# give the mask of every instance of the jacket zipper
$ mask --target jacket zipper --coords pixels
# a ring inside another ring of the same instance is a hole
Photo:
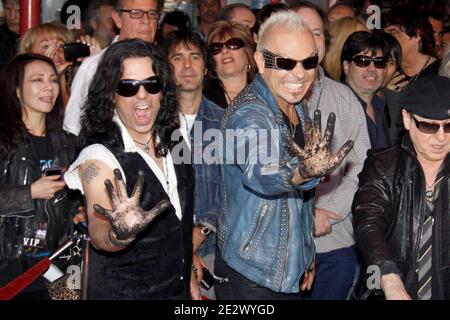
[[[283,269],[283,273],[281,279],[280,286],[279,290],[280,289],[283,287],[283,282],[285,278],[286,270],[287,266],[288,254],[288,247],[290,235],[290,209],[287,202],[287,199],[283,200],[286,202],[287,221],[287,225],[286,229],[287,237],[285,247],[285,251]]]
[[[405,287],[406,289],[410,288],[414,275],[416,272],[417,260],[416,256],[418,252],[420,244],[421,235],[423,230],[424,216],[425,209],[423,201],[424,197],[423,188],[421,188],[421,192],[420,211],[421,212],[418,230],[414,247],[412,255],[412,268],[411,268],[409,273],[407,276],[405,283]]]
[[[243,249],[244,252],[248,251],[249,248],[252,243],[257,235],[259,230],[261,227],[262,221],[267,211],[268,207],[268,205],[266,204],[264,204],[260,215],[258,221],[258,223],[254,232],[252,236]]]

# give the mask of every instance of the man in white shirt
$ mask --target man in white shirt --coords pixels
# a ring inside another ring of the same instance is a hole
[[[112,18],[116,26],[120,29],[120,34],[112,41],[114,42],[126,39],[139,38],[153,44],[157,28],[157,24],[161,9],[157,0],[116,0],[114,4],[114,9],[112,13]],[[86,58],[81,65],[73,81],[71,88],[71,94],[66,108],[64,120],[64,129],[76,135],[79,135],[80,127],[81,109],[85,102],[90,84],[98,64],[106,49],[105,47],[99,54]]]

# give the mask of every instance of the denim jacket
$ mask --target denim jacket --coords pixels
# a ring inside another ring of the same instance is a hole
[[[221,124],[222,135],[226,136],[224,143],[223,164],[221,168],[222,179],[221,206],[218,225],[218,246],[224,261],[242,275],[261,286],[268,288],[275,292],[292,293],[299,292],[299,282],[306,268],[310,267],[313,261],[315,250],[313,235],[314,218],[313,213],[313,192],[309,190],[317,186],[318,178],[296,186],[290,182],[299,160],[288,150],[286,137],[289,131],[274,98],[261,77],[257,75],[252,84],[246,87],[227,110]],[[229,139],[227,135],[240,129],[245,131],[246,138]],[[274,152],[276,161],[263,162],[259,157]],[[296,109],[301,120],[304,113],[302,104],[297,104]],[[263,143],[262,132],[266,132],[271,143]]]
[[[194,208],[194,222],[208,227],[213,231],[202,244],[199,250],[199,255],[203,257],[215,252],[216,236],[215,234],[219,209],[219,190],[220,172],[218,163],[212,164],[205,163],[204,154],[206,148],[212,148],[218,141],[210,141],[205,133],[208,129],[215,129],[218,134],[220,127],[220,122],[224,114],[224,110],[203,96],[193,127],[190,132],[193,166],[195,173]],[[216,159],[217,154],[212,154],[212,158]],[[202,163],[197,163],[200,159]]]

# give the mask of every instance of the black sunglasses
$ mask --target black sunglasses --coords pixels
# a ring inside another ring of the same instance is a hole
[[[120,80],[117,86],[116,93],[124,97],[131,97],[137,94],[140,88],[140,86],[144,86],[145,89],[148,93],[153,94],[159,93],[162,89],[162,84],[161,79],[157,76],[153,76],[143,80],[123,79]]]
[[[245,44],[243,40],[238,38],[232,38],[224,42],[212,42],[209,46],[210,51],[212,55],[216,55],[222,52],[222,51],[225,45],[229,50],[237,50],[245,46]]]
[[[450,121],[449,123],[441,124],[433,123],[422,121],[417,120],[414,116],[411,115],[411,117],[414,121],[417,128],[422,132],[428,134],[434,134],[438,132],[441,126],[444,128],[444,132],[446,133],[450,133]]]
[[[372,61],[377,69],[384,69],[386,66],[388,59],[387,57],[371,57],[363,55],[357,55],[351,58],[351,60],[355,63],[356,66],[363,68],[365,68],[369,66]]]
[[[318,64],[318,54],[302,60],[297,60],[280,56],[267,50],[263,50],[262,52],[264,59],[265,63],[265,67],[268,68],[283,70],[289,71],[295,68],[298,63],[302,64],[304,70],[310,70],[315,68]]]

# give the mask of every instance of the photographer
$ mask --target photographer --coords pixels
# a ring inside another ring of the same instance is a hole
[[[20,42],[19,49],[19,54],[30,53],[42,54],[52,59],[56,67],[61,79],[61,90],[64,107],[67,103],[70,95],[70,89],[71,83],[75,74],[74,63],[77,59],[67,61],[63,49],[65,44],[74,43],[75,39],[71,31],[61,24],[47,23],[37,25],[27,31]],[[80,41],[88,45],[89,49],[89,55],[93,55],[99,52],[101,49],[98,43],[95,39],[88,36],[81,36]]]

